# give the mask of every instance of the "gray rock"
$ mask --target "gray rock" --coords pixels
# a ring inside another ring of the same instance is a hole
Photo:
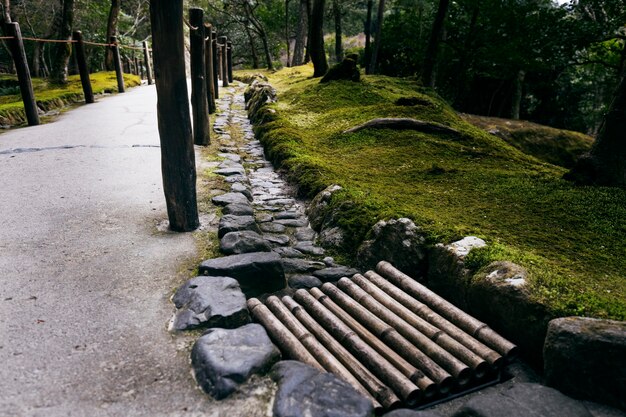
[[[235,255],[203,261],[200,265],[199,272],[204,275],[219,276],[229,276],[235,278],[239,283],[242,290],[247,297],[254,297],[265,293],[278,291],[286,287],[286,281],[280,256],[273,252],[255,252],[250,253]]]
[[[235,328],[248,323],[250,319],[246,305],[246,299],[235,279],[228,277],[215,277],[199,276],[188,281],[177,290],[172,299],[177,309],[171,325],[173,330],[188,330],[203,327],[212,327]]]
[[[241,158],[239,155],[231,153],[219,153],[218,156],[224,158],[233,162],[239,163],[241,162]]]
[[[277,253],[282,257],[287,258],[300,258],[305,257],[303,253],[291,247],[277,247],[272,250]]]
[[[337,248],[342,248],[345,243],[345,238],[344,231],[339,227],[332,227],[328,228],[323,228],[320,232],[319,241],[322,245],[326,247]]]
[[[379,221],[371,229],[372,239],[363,242],[357,252],[357,263],[364,270],[374,269],[377,263],[383,260],[388,261],[401,271],[414,278],[421,277],[426,270],[427,264],[426,260],[427,254],[425,244],[425,238],[422,232],[410,219],[402,218],[385,221]]]
[[[316,287],[320,287],[323,283],[319,278],[309,275],[291,275],[293,276],[288,276],[287,280],[290,287],[294,289],[307,289]]]
[[[226,168],[222,168],[214,171],[216,175],[217,174],[225,176],[229,176],[238,175],[245,176],[245,170],[243,166],[239,165],[237,166],[231,166]]]
[[[326,282],[337,281],[344,276],[349,278],[360,272],[353,268],[348,267],[344,266],[338,266],[336,267],[332,267],[321,269],[317,271],[313,272],[313,275],[320,279],[321,281]]]
[[[433,411],[427,410],[418,411],[407,409],[398,409],[385,414],[384,413],[383,417],[443,417],[438,413]]]
[[[238,192],[231,192],[213,197],[212,201],[215,205],[224,206],[231,204],[249,204],[248,198],[244,195]]]
[[[325,251],[323,248],[314,245],[313,242],[299,242],[293,247],[296,249],[306,254],[317,256],[321,256],[324,255]]]
[[[289,244],[290,240],[289,236],[281,234],[263,234],[264,238],[268,241],[274,244],[282,246]]]
[[[538,384],[528,383],[513,384],[510,389],[473,398],[456,412],[452,417],[500,417],[504,416],[511,417],[593,417],[583,404],[564,395],[558,391]]]
[[[224,178],[224,181],[228,183],[235,183],[239,182],[239,183],[247,181],[247,177],[244,175],[231,175],[233,176],[228,176]]]
[[[316,195],[311,202],[307,210],[307,213],[312,226],[315,230],[319,230],[324,222],[327,215],[329,205],[333,194],[341,190],[343,188],[338,185],[331,185]]]
[[[260,234],[260,230],[253,216],[245,216],[225,215],[219,220],[218,233],[218,237],[221,238],[230,232],[247,230],[256,232]]]
[[[273,367],[270,374],[278,385],[273,410],[275,417],[294,417],[298,416],[315,417],[372,417],[374,413],[373,406],[370,400],[358,392],[347,383],[330,373],[322,373],[309,366],[297,361],[281,361]]]
[[[336,264],[334,258],[329,256],[328,256],[322,259],[322,261],[328,267],[332,267],[341,266]]]
[[[241,231],[229,232],[222,237],[220,241],[220,249],[223,253],[228,255],[255,252],[268,252],[272,250],[271,245],[262,236],[255,232],[247,230]]]
[[[212,329],[197,340],[192,349],[191,358],[196,380],[205,392],[217,399],[225,398],[236,390],[238,385],[244,382],[253,374],[264,374],[280,359],[280,352],[272,343],[263,327],[258,324],[249,324],[234,330],[220,329]]]
[[[237,182],[231,184],[231,192],[240,193],[244,195],[249,201],[252,201],[253,199],[250,189],[243,184],[239,182]]]
[[[251,216],[254,214],[254,210],[252,206],[247,202],[245,203],[241,203],[229,204],[223,207],[222,212],[226,215],[247,216]]]
[[[267,213],[259,213],[255,215],[255,216],[257,223],[263,223],[272,222],[274,218],[273,217],[271,214]]]
[[[276,214],[274,217],[279,220],[288,219],[297,219],[302,215],[296,211],[284,211]]]
[[[573,397],[587,399],[626,409],[626,322],[579,317],[568,317],[552,320],[549,324],[544,349],[544,367],[546,383]]]
[[[304,227],[296,229],[294,236],[297,241],[311,241],[315,240],[316,235],[317,235],[315,231],[309,227]]]
[[[281,262],[283,266],[285,273],[290,274],[296,274],[311,273],[317,270],[324,268],[325,264],[321,262],[312,261],[303,259],[287,259],[283,258]]]
[[[266,222],[268,223],[263,223],[260,225],[260,229],[264,232],[269,233],[281,233],[285,232],[286,228],[284,225],[274,222]]]
[[[264,203],[269,206],[275,206],[273,207],[280,206],[285,206],[283,207],[291,206],[295,204],[295,200],[291,198],[278,198],[274,199],[266,200]]]
[[[286,226],[293,227],[306,227],[309,223],[307,219],[305,218],[301,218],[297,219],[281,219],[275,220],[275,222]]]

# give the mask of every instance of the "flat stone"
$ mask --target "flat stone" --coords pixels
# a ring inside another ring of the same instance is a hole
[[[259,226],[262,231],[268,233],[281,233],[285,232],[286,228],[284,225],[274,222],[266,222],[268,223],[263,223]]]
[[[257,223],[265,223],[273,221],[273,217],[271,214],[267,213],[259,213],[255,215],[255,220],[256,218]]]
[[[268,252],[272,250],[271,245],[262,236],[255,232],[247,230],[242,231],[236,231],[225,234],[220,241],[220,249],[223,253],[228,255],[255,252]]]
[[[276,253],[272,252],[253,252],[206,260],[201,263],[199,269],[200,274],[214,276],[227,276],[235,278],[239,283],[242,290],[247,297],[254,297],[265,293],[278,291],[286,287],[286,283],[285,276],[280,256]]]
[[[313,261],[302,259],[298,259],[284,258],[281,260],[285,273],[290,274],[296,274],[311,273],[325,267],[325,263]]]
[[[244,382],[253,374],[264,374],[280,359],[280,352],[272,343],[263,327],[258,324],[249,324],[234,330],[222,329],[212,329],[197,340],[192,349],[191,358],[196,380],[203,390],[215,398],[220,399],[224,398],[236,391],[238,385]]]
[[[249,204],[248,198],[241,193],[237,192],[230,192],[223,194],[219,195],[212,198],[212,201],[215,205],[224,206],[231,204]]]
[[[296,211],[283,211],[278,213],[274,216],[276,220],[292,219],[298,219],[302,215]]]
[[[247,230],[255,232],[260,233],[259,228],[253,216],[245,216],[225,215],[219,220],[218,233],[218,237],[221,238],[230,232]]]
[[[217,174],[225,176],[229,176],[238,175],[245,176],[245,170],[243,166],[239,165],[240,166],[232,166],[215,170],[214,173]]]
[[[222,210],[223,214],[227,215],[246,216],[251,216],[254,214],[254,210],[252,206],[247,202],[245,203],[235,203],[224,206]]]
[[[291,288],[296,289],[307,289],[316,287],[320,287],[323,283],[319,278],[309,275],[292,275],[287,278],[288,283]]]
[[[254,200],[253,199],[250,189],[240,182],[236,182],[231,184],[231,192],[240,193],[244,195],[250,201]]]
[[[241,158],[239,155],[232,153],[219,153],[218,156],[237,163],[241,162]]]
[[[324,255],[325,252],[323,248],[314,245],[313,242],[299,242],[293,247],[296,249],[304,253],[316,256],[320,256]]]
[[[349,278],[356,274],[360,272],[356,269],[344,266],[339,266],[335,267],[332,267],[321,269],[312,273],[323,282],[337,281],[344,276]]]
[[[572,417],[592,417],[592,415],[582,403],[568,397],[556,390],[539,384],[531,383],[519,383],[511,385],[510,389],[474,397],[452,415],[455,417],[561,417],[565,416]]]
[[[283,225],[291,227],[306,227],[309,223],[307,219],[303,217],[304,218],[294,219],[283,219],[275,220],[275,223],[276,222]]]
[[[250,319],[246,305],[246,299],[235,279],[228,277],[215,277],[199,276],[188,281],[177,290],[172,299],[177,309],[171,324],[172,330],[187,330],[204,327],[236,328],[248,323]]]
[[[300,258],[305,257],[303,253],[291,247],[277,247],[272,250],[277,253],[282,257],[289,258]]]
[[[244,175],[233,175],[224,178],[224,181],[228,183],[244,182],[247,181],[247,177]]]
[[[265,202],[266,205],[275,206],[290,206],[294,204],[295,204],[295,200],[290,198],[281,198],[277,199],[267,200]]]
[[[273,408],[273,416],[278,417],[292,417],[296,416],[317,417],[370,417],[374,415],[373,405],[370,400],[357,391],[350,385],[331,373],[323,373],[305,364],[295,361],[281,361],[272,368],[270,375],[277,382],[278,387]]]
[[[573,397],[590,400],[626,409],[626,322],[579,317],[566,317],[550,321],[544,347],[544,368],[546,383]]]
[[[383,417],[442,417],[442,415],[436,412],[428,410],[422,410],[418,411],[407,409],[397,409],[383,415]]]
[[[312,241],[314,240],[316,236],[316,232],[312,229],[309,227],[304,227],[296,229],[294,236],[297,241]]]
[[[282,246],[289,244],[290,240],[289,236],[282,234],[264,234],[263,237],[268,241],[271,243]]]

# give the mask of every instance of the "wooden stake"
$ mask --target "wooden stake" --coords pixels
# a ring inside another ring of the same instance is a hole
[[[228,66],[227,40],[227,36],[221,36],[219,39],[221,50],[221,75],[222,83],[223,87],[229,87]]]
[[[144,60],[146,71],[146,75],[148,83],[148,85],[152,85],[153,83],[153,78],[151,61],[150,54],[147,41],[143,41],[144,55]]]
[[[215,98],[216,100],[219,99],[219,85],[218,81],[219,73],[219,68],[222,68],[219,64],[218,50],[219,50],[217,42],[217,31],[214,29],[212,29],[211,33],[211,37],[213,60],[213,78]]]
[[[32,84],[32,81],[25,52],[20,28],[17,22],[6,23],[5,28],[8,36],[15,38],[8,42],[15,66],[17,74],[26,117],[29,126],[38,125],[40,122]]]
[[[112,48],[115,69],[118,87],[118,93],[125,93],[125,86],[123,76],[122,64],[118,45],[116,36],[112,36],[110,39],[110,43],[113,44]]]
[[[233,81],[233,69],[232,56],[233,52],[232,48],[232,42],[228,40],[227,45],[227,59],[228,64],[227,66],[228,80],[231,84]]]
[[[207,89],[205,75],[205,40],[203,12],[202,8],[191,8],[189,11],[189,18],[190,24],[193,28],[190,31],[190,52],[191,84],[192,90],[191,95],[191,99],[193,118],[193,130],[194,144],[203,146],[207,146],[210,142],[209,129]]]
[[[215,87],[213,78],[213,48],[211,38],[212,26],[209,24],[205,24],[205,77],[207,89],[207,97],[209,110],[209,114],[213,114],[216,112],[215,93]]]
[[[81,31],[73,31],[73,40],[75,40],[74,47],[76,58],[85,100],[86,104],[94,103],[94,96],[89,76],[89,72],[86,59],[84,45]]]

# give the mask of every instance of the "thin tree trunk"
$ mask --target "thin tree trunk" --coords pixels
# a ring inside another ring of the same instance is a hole
[[[120,11],[121,5],[121,0],[111,0],[111,5],[108,17],[107,27],[107,31],[106,40],[111,39],[112,36],[117,36],[118,19]],[[110,71],[114,69],[113,54],[111,47],[107,47],[106,50],[105,65],[106,69]]]
[[[365,25],[365,42],[364,63],[366,74],[370,74],[371,50],[371,36],[372,22],[373,0],[368,0],[367,5],[367,15]]]
[[[266,65],[268,70],[272,71],[274,70],[271,53],[269,47],[268,39],[265,30],[261,30],[260,35],[262,42],[266,61]]]
[[[328,67],[324,46],[323,31],[323,23],[325,4],[325,0],[314,0],[311,16],[311,24],[309,37],[312,39],[310,40],[311,46],[310,54],[314,67],[314,72],[313,77],[321,77],[326,74]]]
[[[307,35],[306,48],[304,62],[305,64],[311,62],[311,56],[310,52],[311,48],[311,30],[312,20],[311,16],[312,12],[312,5],[311,0],[306,0],[307,10]]]
[[[520,116],[521,103],[523,96],[523,85],[525,77],[525,71],[519,70],[514,80],[514,87],[512,99],[511,110],[511,118],[514,120],[519,120]]]
[[[251,56],[253,64],[253,69],[258,69],[259,67],[259,60],[255,45],[254,38],[251,33],[248,24],[245,25],[245,30],[249,41],[250,47]]]
[[[341,17],[342,12],[341,7],[340,0],[333,0],[333,10],[335,26],[335,54],[336,62],[341,62],[343,59],[342,30],[342,26]]]
[[[480,9],[477,4],[472,11],[472,15],[462,51],[460,53],[459,63],[457,73],[458,74],[456,87],[455,108],[458,110],[463,110],[466,105],[468,90],[467,81],[468,83],[468,68],[472,61],[474,40],[476,36],[478,16],[479,16]]]
[[[436,68],[439,45],[442,39],[445,20],[449,5],[449,0],[439,0],[438,10],[433,25],[429,42],[426,53],[423,67],[422,80],[424,85],[429,87],[434,88],[436,83]]]
[[[62,6],[59,10],[59,14],[55,20],[56,28],[56,39],[69,41],[66,43],[56,43],[53,47],[53,51],[52,64],[50,78],[53,83],[62,84],[67,84],[68,69],[68,65],[71,52],[71,43],[70,43],[72,32],[74,13],[74,0],[63,0]]]
[[[375,42],[371,57],[370,68],[370,73],[375,73],[377,64],[378,55],[382,41],[382,33],[384,14],[385,4],[385,0],[379,0],[377,20],[377,25],[375,37]]]
[[[3,23],[7,24],[12,22],[11,15],[11,13],[10,0],[2,0],[3,13],[2,17],[3,21]]]
[[[290,44],[289,23],[289,0],[285,0],[285,35],[286,45],[287,59],[286,66],[289,67],[291,62],[290,49]]]
[[[304,55],[305,41],[307,33],[307,0],[300,0],[300,4],[298,22],[296,30],[296,37],[293,54],[292,62],[292,66],[297,66],[302,64],[304,60]]]

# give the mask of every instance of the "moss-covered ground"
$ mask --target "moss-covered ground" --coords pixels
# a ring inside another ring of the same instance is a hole
[[[319,79],[311,79],[312,67],[302,66],[267,75],[279,94],[279,101],[271,106],[277,111],[256,129],[272,160],[281,166],[308,197],[335,182],[345,189],[333,198],[332,204],[342,207],[339,223],[349,231],[350,239],[343,255],[351,258],[373,224],[378,220],[404,216],[412,219],[425,230],[431,243],[450,242],[467,235],[482,236],[489,244],[488,248],[471,252],[467,263],[476,271],[495,260],[511,260],[529,269],[532,297],[548,306],[554,315],[584,315],[626,320],[626,190],[597,187],[577,187],[562,179],[564,168],[542,161],[467,123],[431,91],[410,80],[377,76],[364,76],[360,84],[342,80],[319,85]],[[462,135],[442,135],[384,129],[369,129],[346,135],[344,130],[377,117],[408,117],[445,124],[460,131]],[[406,105],[396,105],[398,98],[411,98]]]
[[[83,101],[83,92],[79,75],[71,75],[67,85],[61,86],[48,83],[44,78],[32,78],[33,88],[38,107],[46,111],[60,108],[69,104]],[[2,74],[0,78],[0,121],[4,124],[14,126],[26,123],[23,104],[15,75]],[[90,74],[90,78],[94,94],[110,93],[117,92],[117,84],[115,72],[99,72]],[[137,75],[124,74],[125,87],[132,87],[140,85],[141,81]]]

